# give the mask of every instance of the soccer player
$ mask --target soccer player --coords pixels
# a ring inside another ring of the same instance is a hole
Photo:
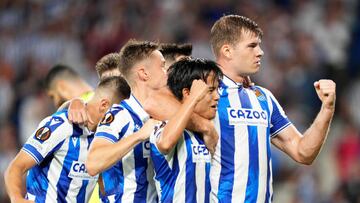
[[[118,68],[119,62],[119,54],[117,53],[111,53],[104,56],[96,63],[95,68],[96,71],[100,80],[101,80],[107,77],[116,76],[121,76],[120,72]],[[96,203],[100,201],[99,191],[100,192],[102,191],[100,190],[99,190],[99,186],[100,185],[96,184],[93,194],[91,196],[89,203]],[[101,183],[102,178],[100,174],[99,179]],[[102,184],[100,188],[103,188]]]
[[[57,109],[65,102],[71,99],[78,97],[88,100],[92,97],[93,93],[93,88],[76,73],[71,67],[64,65],[58,64],[51,68],[45,79],[45,84],[48,96],[50,97],[54,104]]]
[[[192,53],[192,45],[189,43],[182,44],[170,43],[162,43],[161,42],[159,51],[161,52],[165,59],[165,66],[166,70],[174,63],[185,57],[190,57]]]
[[[175,113],[175,111],[169,111],[168,107],[170,107],[178,105],[178,101],[167,86],[155,92],[148,97],[144,104],[144,109],[154,118],[161,120],[166,120],[172,117]],[[189,43],[182,44],[170,43],[161,43],[160,46],[160,51],[163,55],[165,59],[165,69],[167,70],[174,63],[184,58],[191,57],[192,49],[192,45]],[[213,153],[218,137],[218,136],[212,123],[208,120],[199,118],[199,115],[193,114],[187,126],[188,129],[195,130],[202,133],[204,137],[205,143],[209,150]],[[169,99],[164,99],[165,96]],[[191,121],[196,119],[196,122]]]
[[[111,53],[104,56],[96,63],[95,68],[96,71],[100,79],[100,80],[105,77],[114,76],[119,76],[120,74],[119,68],[118,67],[120,60],[120,55],[117,53]]]
[[[142,137],[136,136],[137,132],[150,117],[141,106],[147,98],[149,94],[165,86],[167,78],[164,69],[165,61],[161,53],[159,52],[157,43],[129,40],[122,48],[120,52],[120,72],[127,80],[131,88],[132,93],[129,99],[121,102],[120,105],[114,105],[106,115],[108,122],[99,124],[94,140],[90,148],[89,155],[86,163],[86,167],[89,173],[93,175],[102,172],[102,176],[105,189],[105,197],[102,198],[103,202],[157,202],[157,197],[153,177],[153,167],[149,159],[150,151],[150,144],[147,137]]]
[[[262,32],[255,22],[245,17],[236,15],[227,15],[216,21],[211,30],[211,44],[216,60],[224,74],[223,78],[219,86],[220,99],[218,105],[218,113],[214,120],[217,131],[220,137],[211,164],[211,202],[272,202],[272,180],[270,142],[297,162],[304,164],[310,164],[314,161],[326,139],[335,109],[335,100],[336,96],[335,83],[331,80],[322,79],[314,83],[314,87],[322,104],[319,112],[311,126],[302,134],[296,128],[289,120],[281,107],[270,91],[262,87],[253,85],[248,81],[248,76],[256,73],[260,68],[260,61],[264,53],[260,47]],[[171,109],[177,109],[180,104],[174,105],[173,98],[168,98],[164,95],[163,100],[168,99],[172,105],[162,108]]]
[[[161,52],[165,59],[165,70],[169,70],[168,69],[171,65],[177,61],[186,57],[190,57],[191,55],[192,49],[192,45],[188,43],[186,44],[165,43],[161,43],[159,51]],[[168,87],[169,86],[166,86],[152,93],[144,103],[144,109],[151,115],[155,118],[160,119],[158,120],[162,120],[165,118],[161,115],[158,115],[155,113],[160,112],[165,112],[167,111],[166,106],[167,108],[167,104],[161,104],[163,95],[168,95],[168,97],[174,97],[174,96]],[[164,100],[163,102],[170,102],[165,100]],[[159,109],[159,108],[164,108],[160,110]]]
[[[10,164],[5,174],[5,181],[6,189],[12,202],[17,203],[22,201],[26,202],[22,194],[22,177],[27,171],[26,188],[26,199],[36,202],[88,202],[90,196],[96,183],[98,177],[89,175],[85,168],[85,161],[87,157],[89,146],[94,137],[94,132],[98,125],[81,126],[68,122],[68,114],[66,108],[46,118],[40,123],[38,128],[35,132],[28,140],[22,149]],[[87,104],[87,111],[92,120],[99,122],[110,106],[114,103],[118,103],[123,99],[130,97],[130,88],[124,79],[120,77],[110,77],[101,81],[95,91],[94,96]],[[102,122],[107,123],[106,116]]]
[[[314,83],[314,87],[322,104],[320,111],[311,125],[302,135],[289,120],[281,107],[269,90],[259,86],[251,86],[247,89],[242,85],[244,78],[259,71],[261,58],[264,53],[260,46],[263,33],[257,24],[248,18],[236,15],[227,15],[216,21],[211,30],[211,45],[217,62],[222,69],[224,76],[219,89],[220,96],[218,112],[215,122],[220,139],[213,157],[211,171],[211,199],[215,202],[272,202],[272,180],[270,142],[297,162],[304,164],[311,164],[318,154],[327,136],[335,108],[335,83],[331,80],[319,80]]]
[[[203,117],[210,120],[215,117],[217,104],[219,97],[217,90],[219,82],[222,76],[222,72],[213,61],[199,59],[184,59],[172,65],[168,71],[168,85],[171,91],[181,103],[180,107],[172,118],[168,122],[164,122],[160,125],[156,127],[154,133],[150,136],[151,148],[151,158],[154,164],[155,177],[158,195],[161,202],[209,202],[210,186],[210,181],[209,177],[211,156],[204,143],[202,135],[185,129],[192,113],[194,112]]]

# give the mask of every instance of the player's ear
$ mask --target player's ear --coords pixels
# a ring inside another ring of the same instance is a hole
[[[143,66],[139,66],[136,71],[138,76],[142,81],[146,81],[149,80],[149,73],[147,72],[145,67]]]
[[[109,99],[101,99],[100,103],[100,107],[99,108],[100,112],[104,113],[111,107],[111,103]]]
[[[183,88],[182,92],[183,98],[187,98],[190,94],[190,89],[186,88]]]
[[[225,58],[230,59],[232,58],[232,48],[229,44],[225,44],[221,46],[220,50],[220,54],[224,56]]]

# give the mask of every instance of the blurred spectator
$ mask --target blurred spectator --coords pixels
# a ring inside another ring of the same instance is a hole
[[[4,182],[3,175],[9,164],[13,158],[14,158],[18,151],[18,146],[16,138],[16,131],[15,126],[9,123],[5,123],[2,125],[0,125],[0,140],[1,138],[0,147],[0,175],[1,173],[0,180],[0,203],[4,203],[9,201],[7,197],[4,185],[5,185]]]

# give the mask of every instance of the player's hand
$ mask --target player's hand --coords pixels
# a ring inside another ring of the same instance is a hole
[[[68,118],[71,123],[88,126],[88,124],[94,124],[89,115],[87,109],[87,107],[83,100],[79,98],[74,98],[76,99],[72,99],[70,102],[68,113]]]
[[[314,85],[316,91],[319,98],[322,102],[323,106],[328,109],[333,110],[335,109],[336,91],[336,85],[334,81],[326,79],[322,79],[320,80],[315,82]]]
[[[194,80],[192,83],[190,90],[190,97],[194,99],[197,103],[199,101],[205,96],[209,89],[207,84],[204,81],[200,80]]]
[[[206,131],[203,132],[203,139],[205,144],[207,148],[211,154],[211,155],[215,155],[214,154],[219,138],[218,134],[212,122],[210,120],[206,125]]]
[[[140,133],[141,140],[144,141],[148,139],[153,131],[155,127],[159,122],[158,120],[153,119],[149,119],[141,128],[138,132]]]

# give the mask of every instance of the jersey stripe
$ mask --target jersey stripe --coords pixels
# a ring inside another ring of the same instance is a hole
[[[220,84],[219,90],[220,96],[217,115],[214,121],[216,130],[218,131],[220,139],[214,155],[212,159],[211,176],[211,202],[272,202],[272,173],[270,143],[271,136],[274,136],[291,124],[282,108],[272,94],[266,89],[256,86],[245,88],[225,76]]]
[[[249,138],[248,139],[249,153],[248,151],[249,157],[249,163],[248,167],[249,167],[248,171],[253,171],[252,173],[248,175],[247,183],[246,188],[246,193],[245,202],[256,202],[258,191],[259,169],[259,165],[258,161],[259,157],[258,140],[258,133],[257,128],[258,127],[249,125],[247,126]],[[247,109],[251,109],[253,108],[250,101],[247,90],[243,88],[242,88],[240,89],[239,90],[239,98],[241,102],[241,107]]]
[[[234,131],[235,130],[233,126],[229,126],[226,120],[222,119],[223,120],[219,120],[220,125],[221,149],[221,170],[219,183],[217,197],[219,200],[219,202],[230,202],[232,197],[232,190],[234,182],[233,183],[234,177],[234,155],[235,149],[233,143],[235,142]],[[228,95],[221,95],[218,105],[219,117],[227,117],[227,109],[219,107],[226,107],[230,106],[229,100],[226,96]],[[227,88],[222,91],[229,91]]]

